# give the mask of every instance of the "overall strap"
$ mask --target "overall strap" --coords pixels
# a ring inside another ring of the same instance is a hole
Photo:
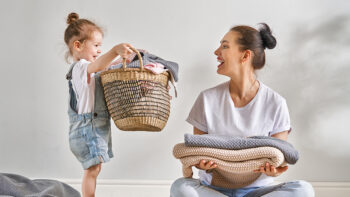
[[[66,78],[67,80],[71,80],[72,78],[72,71],[74,67],[77,62],[74,62],[71,66],[67,74],[66,73]]]
[[[105,99],[104,90],[101,79],[100,74],[101,73],[96,73],[94,77],[95,79],[95,95],[94,106],[94,110],[95,114],[98,113],[104,116],[109,117],[108,112],[107,105]]]
[[[69,114],[76,114],[75,110],[77,105],[77,102],[75,93],[73,89],[71,80],[72,78],[72,71],[77,62],[76,62],[72,64],[70,68],[68,73],[66,75],[66,79],[68,80],[69,92],[69,111],[68,109]]]

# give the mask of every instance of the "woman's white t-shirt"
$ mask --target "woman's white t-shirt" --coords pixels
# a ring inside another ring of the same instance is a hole
[[[229,90],[229,81],[201,92],[192,108],[186,121],[188,122],[200,130],[208,133],[209,134],[245,137],[252,136],[268,136],[291,129],[289,112],[285,99],[277,93],[259,81],[260,86],[256,95],[246,106],[237,108],[231,98]],[[273,182],[273,178],[264,174],[262,174],[256,181],[246,187],[254,187],[265,186]],[[211,184],[212,175],[200,169],[199,176],[201,181],[207,184]]]
[[[74,66],[72,72],[72,83],[73,89],[75,93],[77,102],[77,108],[76,110],[78,114],[86,113],[90,113],[94,110],[95,90],[95,82],[94,73],[93,73],[89,75],[87,71],[88,66],[91,62],[88,61],[84,59],[80,59]]]

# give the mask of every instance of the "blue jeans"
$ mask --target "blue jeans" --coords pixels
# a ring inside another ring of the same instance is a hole
[[[171,186],[170,197],[233,197],[258,197],[262,196],[267,197],[314,197],[314,191],[312,187],[308,182],[302,181],[298,181],[288,182],[276,185],[271,186],[246,188],[230,189],[221,188],[212,186],[207,186],[201,183],[199,180],[190,178],[180,178],[175,181]]]

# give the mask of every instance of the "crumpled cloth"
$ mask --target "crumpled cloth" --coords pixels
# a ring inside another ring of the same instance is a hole
[[[0,196],[26,197],[79,197],[81,196],[79,192],[70,186],[57,180],[41,179],[32,180],[20,175],[14,174],[0,173]]]

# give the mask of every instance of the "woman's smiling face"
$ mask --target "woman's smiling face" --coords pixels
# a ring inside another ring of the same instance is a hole
[[[228,31],[220,42],[220,47],[213,53],[217,56],[217,60],[220,64],[218,66],[217,73],[223,75],[228,76],[232,76],[233,73],[237,73],[238,70],[241,65],[241,60],[244,54],[241,50],[240,52],[239,46],[236,42],[236,39],[240,36],[239,33],[232,31]]]

